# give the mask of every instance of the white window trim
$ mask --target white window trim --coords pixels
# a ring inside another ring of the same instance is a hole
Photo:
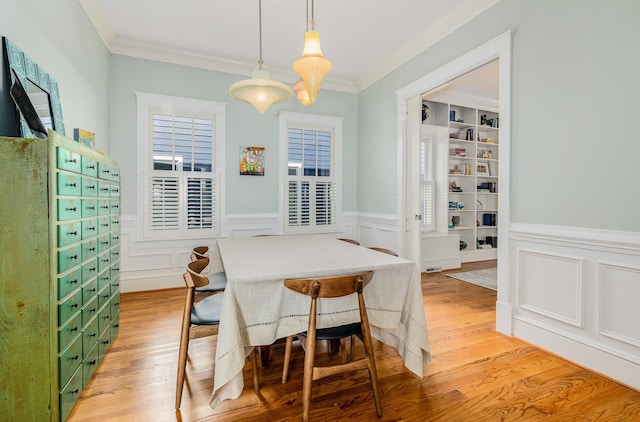
[[[136,187],[137,207],[136,221],[139,239],[144,239],[144,194],[145,172],[153,169],[151,157],[153,147],[150,141],[152,126],[150,116],[152,112],[165,112],[173,115],[176,111],[196,115],[215,116],[215,171],[217,190],[216,194],[217,198],[217,222],[214,235],[220,236],[222,232],[221,224],[225,221],[224,212],[225,185],[224,181],[225,171],[225,119],[226,103],[140,92],[135,92],[137,100],[137,183]],[[205,233],[191,233],[189,238],[208,238],[212,237],[212,230]],[[146,239],[155,240],[166,238],[176,239],[177,233],[167,233],[166,236],[159,235]]]
[[[343,212],[342,207],[342,156],[343,152],[342,145],[343,118],[331,116],[285,111],[280,111],[279,116],[279,169],[280,191],[279,198],[282,229],[283,233],[330,233],[342,231]],[[288,226],[288,184],[286,183],[288,174],[287,160],[288,150],[288,127],[291,123],[303,126],[322,127],[333,129],[332,167],[333,173],[331,179],[338,180],[337,187],[336,224],[328,227],[316,227],[294,228]]]

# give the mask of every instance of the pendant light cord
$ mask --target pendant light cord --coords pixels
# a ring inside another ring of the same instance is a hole
[[[258,63],[260,71],[261,70],[263,70],[263,65],[262,44],[262,17],[261,4],[261,0],[259,0],[259,59]]]

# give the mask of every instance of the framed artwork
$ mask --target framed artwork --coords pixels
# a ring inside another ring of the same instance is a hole
[[[478,161],[477,164],[477,170],[476,172],[478,176],[490,176],[489,163],[486,161]]]
[[[265,147],[249,146],[240,146],[240,175],[260,176],[264,176],[264,153]]]

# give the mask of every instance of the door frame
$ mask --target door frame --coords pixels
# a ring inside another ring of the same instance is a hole
[[[418,159],[418,157],[409,157],[410,146],[407,131],[408,126],[416,122],[407,122],[408,102],[417,95],[421,95],[498,58],[499,60],[499,107],[500,121],[499,136],[500,148],[499,161],[500,177],[498,183],[498,244],[498,285],[496,309],[496,330],[507,335],[512,335],[512,313],[515,296],[515,279],[510,277],[512,265],[509,260],[510,252],[509,226],[511,221],[510,194],[511,97],[511,54],[512,32],[508,31],[455,59],[396,91],[397,101],[397,113],[398,183],[397,224],[396,243],[402,246],[402,251],[420,249],[420,231],[410,230],[409,219],[413,217],[412,210],[406,208],[408,177],[405,169],[415,167],[403,165],[409,158]]]

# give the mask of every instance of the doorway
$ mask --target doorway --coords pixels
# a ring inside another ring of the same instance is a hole
[[[402,228],[399,232],[398,244],[402,245],[404,257],[421,263],[420,230],[416,216],[420,215],[419,208],[415,208],[415,201],[408,200],[417,193],[412,187],[413,174],[407,174],[417,168],[418,156],[413,153],[416,136],[420,135],[421,117],[420,105],[423,95],[493,61],[498,60],[499,82],[500,150],[499,163],[500,173],[498,207],[498,242],[501,246],[497,249],[498,267],[498,297],[496,305],[496,330],[511,336],[511,328],[513,293],[514,289],[509,281],[510,265],[508,260],[509,242],[510,203],[509,199],[510,175],[510,101],[511,33],[507,32],[502,35],[467,53],[455,60],[435,70],[397,91],[398,107],[398,156],[400,173],[398,191],[402,193],[398,201],[398,227]]]

